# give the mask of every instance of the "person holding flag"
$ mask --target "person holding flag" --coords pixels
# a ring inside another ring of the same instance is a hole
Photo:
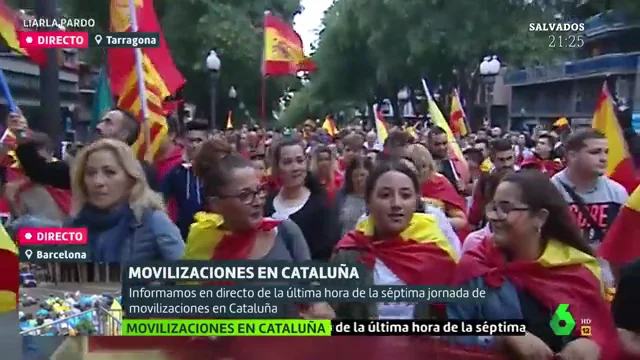
[[[445,130],[438,126],[434,126],[429,129],[427,137],[428,144],[428,148],[436,163],[437,167],[437,171],[445,177],[455,187],[458,192],[462,192],[465,190],[466,180],[462,178],[459,169],[466,166],[466,164],[461,164],[459,159],[454,156],[450,156],[450,145],[447,133]]]

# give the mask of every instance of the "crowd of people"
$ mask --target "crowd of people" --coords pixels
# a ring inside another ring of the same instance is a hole
[[[138,160],[130,149],[140,129],[135,117],[118,109],[108,112],[96,128],[101,139],[87,145],[74,157],[59,161],[53,159],[43,135],[29,132],[27,119],[12,113],[8,122],[14,134],[21,133],[15,153],[20,175],[7,176],[6,194],[15,218],[8,227],[59,225],[87,228],[93,261],[105,263],[126,263],[145,260],[261,260],[357,262],[366,264],[371,285],[465,285],[495,289],[484,302],[452,304],[357,303],[316,303],[289,309],[292,317],[366,319],[439,319],[484,320],[523,319],[529,327],[525,337],[458,337],[453,342],[505,349],[524,359],[547,359],[556,355],[563,359],[618,359],[622,353],[640,358],[640,316],[634,311],[638,304],[637,281],[640,263],[618,264],[598,256],[597,250],[629,195],[623,187],[607,177],[607,137],[593,129],[536,129],[531,133],[504,133],[500,127],[484,128],[457,140],[466,159],[451,156],[451,140],[444,129],[426,125],[410,129],[399,126],[390,129],[383,142],[373,129],[349,125],[332,136],[309,120],[299,129],[268,130],[259,127],[212,132],[204,121],[194,120],[186,124],[183,133],[170,135],[160,148],[152,164]],[[555,336],[549,325],[553,313],[561,303],[569,303],[575,319],[591,319],[592,336]]]

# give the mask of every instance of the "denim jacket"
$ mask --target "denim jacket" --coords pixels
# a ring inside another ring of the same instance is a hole
[[[177,260],[181,259],[184,253],[185,244],[178,229],[165,212],[157,210],[148,210],[143,213],[142,219],[132,221],[129,234],[122,243],[121,256],[121,263],[128,263],[140,261],[167,260]],[[82,228],[83,225],[79,218],[74,217],[65,225],[69,227],[75,227]]]

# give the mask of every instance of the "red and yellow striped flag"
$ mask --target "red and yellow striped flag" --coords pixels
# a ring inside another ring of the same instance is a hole
[[[451,100],[451,108],[450,113],[449,120],[453,134],[460,136],[465,136],[468,134],[468,130],[466,126],[466,116],[463,109],[458,92],[454,88]]]
[[[165,39],[156,13],[155,13],[153,0],[134,0],[135,14],[139,32],[158,32],[160,37],[160,46],[151,48],[145,48],[141,51],[162,78],[167,89],[173,94],[184,85],[185,79],[175,65]],[[136,67],[135,49],[129,48],[109,48],[107,54],[110,84],[113,92],[116,96],[121,96],[128,90],[127,83],[131,69]],[[131,32],[132,20],[128,0],[110,0],[110,32]]]
[[[613,100],[605,82],[603,85],[601,93],[596,105],[592,126],[593,128],[598,130],[606,136],[608,147],[608,156],[607,175],[612,179],[624,186],[629,193],[633,192],[638,184],[632,159],[629,152],[622,130],[615,113]]]
[[[44,48],[35,48],[25,49],[20,47],[18,36],[18,33],[24,31],[19,14],[7,6],[4,0],[0,0],[0,35],[9,48],[25,56],[27,56],[35,63],[44,66],[47,62],[47,56]]]
[[[388,129],[386,124],[384,120],[384,117],[380,110],[374,108],[375,113],[375,125],[378,142],[381,146],[383,146],[388,136]]]
[[[168,126],[165,118],[163,114],[163,100],[170,95],[170,93],[163,80],[156,71],[154,66],[145,54],[142,61],[148,113],[150,130],[150,149],[151,159],[155,158],[159,148],[166,136],[168,131]],[[137,116],[140,121],[144,121],[143,116],[141,102],[138,89],[138,75],[134,66],[133,67],[125,84],[124,91],[118,101],[118,107],[128,111]],[[145,140],[145,132],[142,126],[138,138],[131,148],[140,159],[144,159],[146,153]]]
[[[331,118],[330,116],[326,116],[324,121],[322,125],[322,129],[324,129],[327,133],[329,135],[334,138],[336,134],[337,136],[338,131],[336,126],[334,122]]]
[[[618,214],[610,228],[606,234],[602,244],[598,250],[600,256],[612,263],[622,265],[640,257],[640,229],[637,225],[640,221],[640,185],[633,192],[624,206]]]
[[[0,312],[16,311],[19,291],[19,265],[18,250],[16,245],[10,237],[3,226],[0,225],[0,270],[2,274],[0,282]]]
[[[422,79],[423,86],[428,102],[428,110],[434,125],[443,129],[447,136],[449,148],[449,156],[452,161],[456,171],[464,184],[469,182],[470,175],[467,163],[462,153],[462,151],[448,123],[445,119],[437,104],[433,98],[426,82],[426,80]]]

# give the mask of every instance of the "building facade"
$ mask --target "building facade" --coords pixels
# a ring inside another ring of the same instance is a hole
[[[590,124],[603,83],[607,81],[610,90],[619,103],[632,106],[636,75],[640,53],[640,44],[636,40],[640,32],[640,21],[628,21],[622,14],[611,10],[586,19],[584,31],[579,35],[584,42],[583,46],[572,49],[574,59],[555,66],[537,67],[508,72],[505,77],[505,84],[511,87],[511,100],[509,108],[509,115],[512,129],[517,130],[528,128],[539,123],[547,126],[560,117],[567,117],[573,126]],[[621,124],[629,128],[632,124]]]

